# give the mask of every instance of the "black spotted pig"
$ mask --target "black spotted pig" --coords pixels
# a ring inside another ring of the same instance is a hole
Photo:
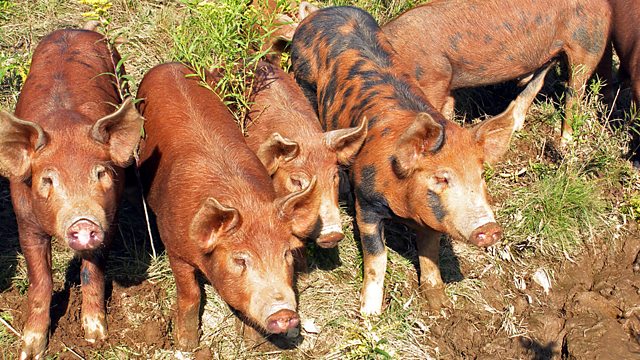
[[[283,196],[307,186],[314,175],[318,178],[316,195],[320,196],[319,207],[306,209],[318,219],[316,228],[312,236],[322,248],[334,247],[343,237],[338,200],[338,165],[348,165],[363,143],[367,132],[365,121],[356,127],[323,132],[316,114],[293,78],[278,67],[265,63],[259,63],[253,83],[255,96],[249,114],[251,121],[248,131],[247,144],[256,153],[272,176],[277,195]]]
[[[406,68],[372,17],[361,9],[350,7],[331,7],[315,11],[300,24],[292,42],[292,64],[295,78],[319,112],[320,121],[330,130],[353,127],[366,117],[368,121],[368,136],[351,167],[356,199],[356,219],[361,238],[364,258],[364,281],[361,298],[361,313],[366,314],[380,314],[383,302],[383,285],[387,256],[383,235],[383,222],[395,219],[405,222],[416,230],[420,270],[420,287],[432,307],[438,308],[447,300],[438,266],[438,257],[441,233],[447,233],[480,246],[489,246],[501,238],[502,232],[486,199],[482,163],[495,163],[508,148],[515,115],[522,115],[526,108],[521,105],[532,101],[535,96],[531,91],[511,105],[505,113],[467,129],[447,120],[431,106],[413,78],[413,72]],[[541,79],[532,82],[539,88]]]
[[[110,50],[104,36],[92,31],[67,29],[55,31],[41,40],[34,53],[29,74],[22,89],[14,115],[4,112],[0,113],[0,175],[9,178],[13,205],[17,220],[21,247],[26,260],[29,280],[28,301],[28,315],[24,326],[21,359],[39,359],[44,357],[50,325],[50,308],[53,287],[51,269],[51,236],[67,243],[82,260],[81,270],[82,296],[82,320],[86,341],[94,342],[108,336],[104,304],[104,264],[103,253],[109,244],[124,181],[124,168],[131,162],[141,134],[143,120],[129,99],[116,111],[121,99],[111,74],[120,58],[115,50]]]
[[[611,24],[611,10],[606,0],[437,0],[407,11],[385,25],[383,31],[404,62],[409,66],[410,74],[417,79],[428,100],[439,110],[449,117],[453,112],[453,98],[450,92],[455,89],[495,84],[527,75],[562,54],[567,57],[569,69],[569,90],[566,103],[566,118],[561,126],[563,143],[571,139],[572,129],[571,125],[572,109],[576,107],[585,89],[585,84],[595,69],[604,51]]]
[[[201,293],[196,276],[197,271],[203,273],[223,299],[252,323],[270,333],[283,333],[299,324],[293,287],[293,251],[302,246],[298,237],[308,236],[317,218],[303,210],[309,201],[314,202],[315,178],[310,179],[308,186],[286,196],[277,198],[270,178],[261,162],[249,148],[228,110],[215,94],[199,84],[199,80],[185,65],[173,63],[156,66],[145,75],[138,92],[141,113],[146,117],[145,131],[147,136],[141,150],[141,175],[148,193],[147,199],[157,218],[159,233],[166,248],[177,285],[177,319],[175,325],[177,342],[181,347],[192,348],[198,344],[199,313]]]

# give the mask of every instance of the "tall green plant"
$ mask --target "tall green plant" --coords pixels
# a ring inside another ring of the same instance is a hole
[[[172,58],[190,65],[203,81],[203,86],[208,86],[204,80],[204,73],[209,69],[218,69],[221,75],[214,90],[231,109],[238,124],[244,133],[246,116],[250,106],[252,79],[259,60],[268,53],[271,49],[259,50],[274,30],[272,24],[276,14],[264,14],[245,0],[233,0],[209,2],[190,0],[182,0],[186,7],[184,21],[172,32],[173,46]],[[278,0],[277,10],[284,10],[287,2]]]

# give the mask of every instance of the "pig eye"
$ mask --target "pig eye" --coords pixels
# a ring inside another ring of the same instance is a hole
[[[45,172],[45,175],[41,176],[40,179],[37,190],[40,195],[46,198],[48,198],[54,185],[54,178],[52,173],[50,172]]]
[[[448,185],[449,183],[449,176],[448,176],[445,174],[435,175],[436,181],[438,184],[439,185]]]
[[[302,187],[302,181],[301,183],[300,179],[292,178],[290,179],[292,187],[296,188],[297,189],[301,189]]]
[[[47,186],[51,186],[53,185],[53,181],[51,177],[47,176],[43,176],[41,179],[41,184],[43,187]]]
[[[241,267],[246,268],[246,260],[243,258],[241,258],[237,257],[239,258],[234,258],[234,262],[237,266]]]
[[[237,268],[238,271],[243,271],[247,268],[247,263],[248,255],[242,253],[238,253],[234,255],[232,259],[234,264]]]
[[[297,191],[301,190],[305,188],[309,185],[309,179],[305,174],[301,173],[296,173],[289,176],[288,189],[290,191]]]
[[[95,173],[95,175],[98,180],[102,180],[106,175],[107,177],[107,169],[103,166],[97,166],[94,171]]]

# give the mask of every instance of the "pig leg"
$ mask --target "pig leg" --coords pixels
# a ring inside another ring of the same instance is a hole
[[[91,343],[95,343],[98,340],[104,340],[107,336],[107,329],[106,316],[104,306],[105,294],[104,259],[100,251],[95,251],[82,259],[80,275],[82,290],[82,321],[86,340]]]
[[[428,301],[429,308],[434,311],[438,311],[439,309],[448,305],[449,300],[444,291],[444,284],[442,280],[439,268],[439,254],[441,233],[430,229],[421,228],[416,230],[417,236],[416,241],[419,260],[420,272],[420,282],[419,291],[420,295]]]
[[[195,268],[183,261],[173,256],[169,256],[171,267],[176,281],[177,293],[177,306],[176,335],[178,346],[184,349],[192,349],[198,346],[199,340],[199,313],[201,298],[201,291],[195,275]]]
[[[587,82],[597,66],[606,48],[607,32],[598,25],[592,29],[588,30],[581,25],[572,35],[572,42],[570,42],[569,48],[565,50],[567,56],[569,67],[569,77],[568,92],[566,101],[565,116],[562,123],[561,136],[562,136],[561,143],[566,144],[572,140],[572,124],[574,115],[580,105],[580,101],[584,94]]]
[[[613,57],[612,48],[612,43],[608,42],[603,55],[597,67],[596,72],[599,79],[603,82],[603,86],[601,89],[603,97],[605,102],[611,110],[614,106],[614,90],[612,55]]]
[[[387,252],[383,235],[383,222],[376,213],[362,208],[356,199],[357,223],[360,235],[364,260],[364,273],[363,286],[361,296],[361,308],[360,310],[363,315],[379,315],[382,310],[384,283],[387,261]]]
[[[21,247],[26,261],[29,281],[28,298],[28,316],[23,330],[21,360],[30,359],[42,359],[46,349],[50,320],[50,309],[53,285],[51,270],[51,247],[50,238],[46,238],[37,232],[26,229],[21,226],[19,230]]]

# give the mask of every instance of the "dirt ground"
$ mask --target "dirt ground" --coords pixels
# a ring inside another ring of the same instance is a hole
[[[512,314],[528,328],[529,332],[523,336],[508,337],[496,327],[486,325],[494,323],[491,312],[481,311],[473,303],[457,309],[449,309],[437,316],[424,313],[425,325],[430,328],[429,346],[437,349],[441,358],[482,359],[640,359],[640,274],[633,271],[633,261],[640,248],[640,230],[632,223],[623,239],[617,241],[618,247],[600,241],[581,257],[556,264],[554,284],[547,295],[533,281],[526,281],[526,287],[511,299]],[[107,306],[109,330],[109,340],[92,346],[83,340],[80,318],[81,293],[78,285],[72,280],[56,288],[52,309],[52,331],[48,354],[57,354],[60,359],[78,358],[69,349],[82,356],[123,345],[138,352],[126,354],[126,358],[147,358],[146,349],[172,349],[171,315],[158,310],[155,305],[168,300],[165,291],[148,281],[126,286],[113,282]],[[15,288],[0,294],[0,303],[3,309],[11,309],[15,328],[21,329],[26,316],[26,297]],[[504,283],[504,277],[489,276],[484,279],[483,297],[493,308],[501,308],[505,289],[513,285]],[[211,350],[205,349],[196,354],[195,358],[211,358]],[[18,349],[5,349],[17,356]]]

